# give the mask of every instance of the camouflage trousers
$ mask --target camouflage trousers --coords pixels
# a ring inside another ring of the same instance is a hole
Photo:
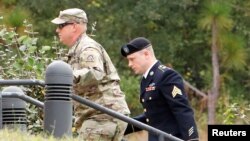
[[[124,135],[127,125],[127,123],[122,121],[118,119],[104,120],[88,119],[83,122],[82,126],[78,132],[79,134],[79,139],[83,141],[121,141]]]

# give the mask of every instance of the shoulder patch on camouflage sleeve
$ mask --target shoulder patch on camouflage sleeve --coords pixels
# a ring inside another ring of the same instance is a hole
[[[93,55],[89,55],[88,57],[87,55],[86,62],[94,62],[94,56]]]

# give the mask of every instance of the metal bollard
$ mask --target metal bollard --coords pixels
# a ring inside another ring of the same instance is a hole
[[[44,108],[44,131],[48,133],[53,135],[55,137],[72,136],[72,101],[71,97],[72,93],[73,75],[73,72],[70,66],[66,63],[62,61],[54,61],[48,66],[46,71],[45,86],[46,93],[45,97]]]
[[[22,131],[27,131],[27,125],[26,106],[26,102],[21,99],[17,98],[3,98],[2,96],[2,124],[3,128],[12,129],[18,129]],[[6,92],[17,93],[25,94],[24,93],[19,87],[13,86],[8,87],[4,88],[2,92]]]
[[[0,93],[0,129],[2,129],[2,95]]]

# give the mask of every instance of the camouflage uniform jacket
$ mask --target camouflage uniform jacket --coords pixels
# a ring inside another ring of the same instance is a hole
[[[72,66],[73,72],[75,78],[73,87],[75,94],[76,94],[94,102],[116,111],[123,114],[130,114],[127,104],[125,100],[125,95],[121,90],[119,84],[120,79],[116,70],[112,63],[110,58],[104,48],[98,43],[89,37],[84,33],[80,38],[75,44],[69,51],[68,56],[68,63]],[[89,118],[100,119],[106,119],[107,117],[112,118],[109,116],[104,114],[99,111],[79,103],[75,102],[74,105],[74,110],[76,118],[75,122],[75,126],[77,129],[81,127],[83,121]]]

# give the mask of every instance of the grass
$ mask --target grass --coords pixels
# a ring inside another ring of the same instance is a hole
[[[76,138],[72,138],[68,137],[57,139],[59,138],[55,138],[52,136],[47,137],[44,135],[30,135],[29,133],[20,131],[18,130],[14,130],[16,131],[12,130],[2,129],[0,131],[0,141],[78,141],[80,140]]]

